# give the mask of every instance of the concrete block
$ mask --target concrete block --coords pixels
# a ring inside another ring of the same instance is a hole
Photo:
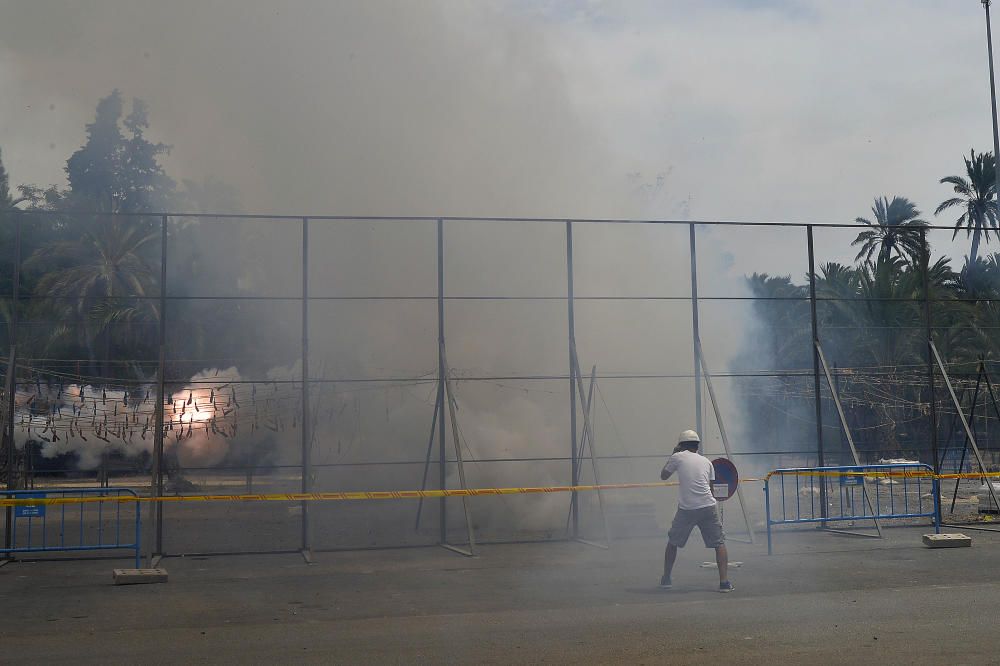
[[[943,533],[941,534],[926,534],[922,536],[923,543],[929,547],[934,548],[970,547],[973,544],[971,538],[963,534],[957,533]]]
[[[114,569],[113,573],[114,585],[121,585],[157,583],[164,583],[168,581],[168,575],[166,570],[161,568],[153,568],[151,569]]]

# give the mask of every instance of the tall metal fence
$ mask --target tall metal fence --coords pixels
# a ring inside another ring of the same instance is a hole
[[[890,453],[952,468],[976,462],[963,442],[974,430],[985,465],[992,464],[997,418],[985,315],[994,305],[989,295],[966,299],[978,310],[959,313],[962,295],[937,293],[934,256],[918,257],[889,277],[857,276],[838,294],[835,264],[849,265],[858,226],[628,220],[230,215],[129,215],[14,212],[3,217],[4,326],[3,463],[7,489],[114,484],[158,496],[240,492],[307,492],[628,482],[654,479],[677,431],[693,425],[704,434],[708,453],[728,453],[744,469],[868,463]],[[662,522],[665,493],[597,497],[575,494],[550,498],[516,496],[365,503],[154,504],[149,532],[154,554],[314,550],[457,542],[470,532],[480,540],[552,539],[596,534],[607,519],[617,534],[655,531]],[[874,350],[871,363],[846,363],[859,339]],[[930,226],[916,233],[947,246],[952,229]],[[929,340],[936,340],[944,360],[937,365]]]

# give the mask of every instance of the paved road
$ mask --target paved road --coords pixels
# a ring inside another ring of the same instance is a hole
[[[877,660],[882,663],[979,663],[1000,661],[1000,632],[995,631],[1000,604],[1000,534],[969,532],[976,541],[971,549],[927,550],[919,542],[923,528],[897,528],[880,541],[805,532],[781,535],[776,556],[768,557],[762,547],[731,543],[732,559],[745,563],[731,573],[738,590],[729,596],[715,593],[716,571],[698,566],[711,552],[689,546],[679,558],[672,591],[657,590],[662,545],[654,540],[624,540],[608,552],[574,542],[485,546],[472,560],[437,548],[318,554],[310,567],[294,554],[167,559],[171,581],[164,585],[113,587],[109,570],[128,561],[22,562],[0,567],[0,598],[7,613],[0,632],[0,661],[7,663],[375,663],[566,663],[823,663]]]

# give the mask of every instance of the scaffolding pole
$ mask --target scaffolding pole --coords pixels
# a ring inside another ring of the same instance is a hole
[[[958,400],[946,369],[941,357],[933,340],[929,339],[928,344],[938,367],[941,373],[950,396],[956,408],[967,437],[975,456],[981,472],[985,475],[988,473],[974,434]],[[995,506],[999,506],[992,482],[986,475],[986,484],[991,498]]]
[[[815,257],[813,228],[811,224],[806,228],[807,234],[807,243],[810,299],[811,330],[813,342],[813,369],[814,401],[816,424],[817,448],[817,460],[820,467],[825,466],[825,454],[823,432],[823,415],[822,410],[819,347],[819,340],[817,306]],[[820,483],[821,517],[826,517],[828,512],[827,496],[825,483]]]
[[[309,219],[303,216],[301,231],[302,252],[301,299],[301,374],[302,378],[301,397],[301,417],[302,421],[301,438],[301,489],[304,494],[310,492],[312,487],[311,452],[311,433],[309,380],[309,262]],[[301,503],[301,553],[307,563],[312,563],[312,558],[308,501]]]
[[[579,484],[579,472],[577,430],[577,414],[575,380],[575,321],[574,298],[573,229],[572,222],[566,221],[567,303],[568,341],[569,363],[570,431],[571,477],[571,485],[575,487]],[[578,495],[574,490],[570,497],[570,511],[571,535],[574,539],[579,537]]]
[[[859,466],[862,464],[856,448],[836,386],[825,357],[822,346],[817,339],[814,344],[819,357],[840,421],[843,432],[848,442],[855,465]],[[872,519],[877,532],[877,537],[882,538],[881,526],[878,519],[873,516],[876,512],[866,489],[862,484],[863,496],[867,506],[873,515]],[[828,531],[867,537],[871,535],[838,530],[826,530]],[[825,484],[825,480],[821,480],[821,485]]]
[[[166,334],[166,299],[168,216],[162,215],[160,222],[161,255],[159,297],[158,346],[158,357],[156,383],[156,398],[157,402],[154,417],[155,422],[153,455],[151,479],[151,495],[158,498],[163,496],[164,409],[166,397],[165,392]],[[150,508],[150,516],[153,527],[153,539],[149,552],[149,567],[155,567],[163,555],[163,502],[156,501]]]
[[[7,437],[7,490],[14,490],[18,487],[15,466],[15,453],[14,424],[15,420],[17,383],[16,374],[19,314],[22,230],[22,222],[19,214],[15,212],[15,236],[14,259],[13,293],[10,322],[10,347],[8,367],[7,413],[9,418],[6,423]],[[13,507],[6,507],[5,548],[12,548],[14,536],[12,531],[13,521]]]
[[[434,440],[437,428],[439,403],[437,402],[438,398],[436,397],[432,416],[432,420],[426,453],[421,485],[420,491],[426,490],[427,483],[431,462],[431,458],[433,450]],[[418,501],[418,506],[415,521],[414,531],[419,531],[421,517],[424,504],[424,499],[422,495]]]
[[[978,398],[985,369],[983,361],[980,361],[977,373],[977,378],[972,400],[972,405],[970,411],[970,419],[974,429],[976,408],[978,404]],[[961,480],[957,478],[955,481],[955,485],[949,513],[954,514],[955,505],[957,501],[957,496]],[[963,468],[968,448],[968,440],[963,438],[962,453],[958,469],[960,473]],[[949,434],[949,444],[955,423],[958,419],[958,414],[956,411]],[[942,455],[942,463],[941,468],[943,471],[943,459],[948,450],[947,445]],[[984,412],[986,407],[984,403]]]
[[[582,440],[590,443],[590,459],[595,485],[600,486],[599,476],[594,443],[594,435],[592,427],[591,414],[587,411],[583,411],[584,427]],[[577,538],[577,540],[593,545],[608,548],[611,540],[602,490],[598,487],[597,492],[598,503],[605,535],[606,546],[596,543]],[[584,393],[584,389],[576,346],[574,340],[572,350],[577,389],[581,404],[589,405],[590,401]],[[591,377],[591,392],[596,382],[596,366],[594,366]]]
[[[727,458],[732,458],[731,451],[727,434],[719,405],[714,389],[711,373],[706,363],[700,339],[696,338],[695,343],[697,350],[710,400],[720,433],[725,453]],[[743,493],[742,484],[737,484],[736,493],[751,545],[755,542],[755,535],[749,517]]]
[[[445,418],[445,378],[446,374],[444,352],[445,333],[444,290],[444,250],[443,219],[437,219],[437,265],[438,345],[438,384],[437,388],[438,430],[438,475],[439,489],[444,490],[446,486],[446,438],[443,425]],[[447,540],[447,516],[446,497],[441,497],[439,501],[439,543],[444,544]]]
[[[445,386],[453,440],[461,490],[467,490],[468,486],[466,480],[463,455],[461,449],[461,443],[456,414],[457,410],[454,392],[448,374],[449,370],[443,346],[440,354],[445,360]],[[445,541],[442,545],[447,548],[468,556],[475,556],[475,542],[471,516],[468,505],[469,499],[466,495],[461,497],[467,531],[468,545],[468,552],[459,549]],[[442,421],[440,426],[443,431],[444,424]]]
[[[692,309],[692,320],[694,380],[694,393],[696,420],[696,429],[699,435],[703,435],[702,379],[701,375],[702,369],[700,343],[700,321],[698,287],[697,264],[696,229],[695,224],[689,223],[691,303]]]

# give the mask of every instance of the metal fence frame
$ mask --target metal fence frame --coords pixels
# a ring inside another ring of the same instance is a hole
[[[438,425],[437,486],[446,487],[446,467],[450,462],[445,449],[445,402],[441,395],[447,378],[444,355],[446,337],[445,302],[458,298],[445,295],[444,257],[447,225],[471,222],[526,222],[565,227],[566,296],[530,297],[535,300],[565,301],[568,325],[567,346],[570,361],[566,372],[570,430],[568,476],[574,485],[579,483],[583,460],[579,456],[577,398],[574,386],[578,378],[572,362],[575,333],[575,302],[589,298],[574,293],[573,228],[585,225],[669,225],[689,228],[690,296],[657,297],[657,300],[690,301],[692,309],[692,335],[695,342],[692,354],[697,427],[701,430],[703,364],[699,342],[699,303],[708,300],[731,300],[737,297],[699,297],[696,230],[702,226],[784,228],[804,231],[809,273],[809,297],[814,360],[812,374],[815,390],[816,446],[807,452],[816,455],[820,467],[825,465],[819,347],[821,333],[816,311],[817,299],[814,236],[814,229],[858,229],[858,224],[830,224],[618,219],[580,219],[491,217],[361,216],[302,216],[247,214],[152,213],[148,214],[71,213],[43,211],[15,211],[8,213],[15,225],[13,303],[29,298],[20,293],[22,226],[26,218],[39,215],[157,218],[160,224],[161,242],[159,307],[156,423],[151,485],[153,496],[164,495],[163,441],[166,347],[166,323],[173,298],[167,291],[168,229],[171,220],[272,220],[279,224],[298,225],[302,243],[301,295],[287,298],[301,303],[302,329],[301,351],[302,367],[301,385],[302,397],[302,436],[301,491],[311,491],[309,388],[319,380],[309,377],[309,304],[314,299],[309,290],[309,230],[311,224],[336,224],[345,222],[396,223],[415,221],[435,223],[437,235],[437,292],[435,296],[398,297],[402,300],[435,300],[438,308],[437,336],[439,344],[437,421]],[[153,554],[164,554],[162,503],[154,502],[150,511],[153,524]],[[15,369],[18,357],[18,307],[13,307],[8,367]],[[300,550],[308,556],[312,546],[308,505],[302,504]],[[931,448],[937,470],[938,453],[936,400],[932,398],[929,417],[932,421]],[[575,492],[570,501],[571,537],[579,537],[579,509]],[[925,285],[923,297],[928,343],[932,333],[932,300]],[[8,488],[16,488],[13,446],[7,448]],[[439,541],[446,544],[446,507],[442,498],[440,508]],[[934,365],[928,344],[927,374],[933,396]],[[14,414],[14,391],[8,391],[4,414]],[[15,425],[13,418],[5,419],[8,441],[13,441]],[[520,377],[470,377],[462,381],[497,379],[533,379]],[[485,296],[480,299],[520,300],[516,297]],[[925,239],[927,230],[953,227],[931,226],[920,232]],[[614,379],[627,379],[631,377],[615,375]],[[353,300],[366,300],[362,297],[349,297]],[[925,268],[930,257],[924,257]]]

